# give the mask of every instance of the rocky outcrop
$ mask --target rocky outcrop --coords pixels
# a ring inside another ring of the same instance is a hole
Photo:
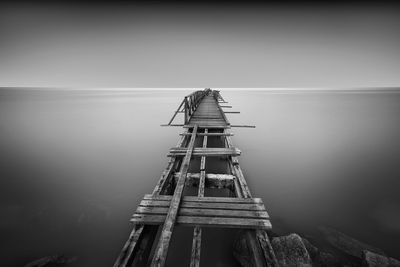
[[[361,259],[363,255],[363,251],[366,250],[374,252],[380,254],[384,255],[383,251],[370,245],[364,243],[346,235],[343,233],[332,228],[326,227],[318,227],[319,231],[324,235],[325,240],[338,250],[342,251],[347,254]]]
[[[273,238],[271,243],[278,261],[281,266],[301,266],[305,267],[307,266],[312,267],[312,262],[310,256],[300,236],[296,234],[290,234],[290,235],[278,237]]]
[[[278,262],[280,266],[327,267],[352,266],[377,267],[400,267],[400,261],[389,257],[385,256],[382,250],[373,247],[357,240],[331,228],[321,227],[325,240],[329,243],[329,247],[324,246],[320,248],[311,243],[309,240],[294,233],[284,236],[277,236],[273,233],[269,236],[274,236],[270,241]],[[242,233],[237,239],[234,244],[234,255],[243,267],[251,267],[256,265],[251,247],[258,245],[252,243],[251,238],[249,238]]]
[[[382,255],[366,250],[364,250],[363,253],[363,266],[366,267],[400,267],[400,261],[396,260],[397,259],[392,258]]]
[[[73,262],[77,259],[75,257],[71,258],[66,257],[62,255],[55,255],[51,256],[48,256],[38,259],[27,264],[23,267],[49,267],[68,266],[68,264]]]

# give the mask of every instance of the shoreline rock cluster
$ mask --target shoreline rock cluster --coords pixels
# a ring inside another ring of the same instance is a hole
[[[332,228],[324,227],[320,227],[320,231],[323,235],[324,239],[328,242],[333,249],[327,250],[323,248],[319,248],[313,244],[306,238],[302,237],[296,233],[280,236],[270,232],[271,243],[280,266],[322,267],[330,267],[343,266],[354,267],[358,266],[367,267],[400,267],[400,261],[396,259],[387,256],[382,250],[359,241]],[[243,232],[239,232],[234,243],[233,250],[233,254],[237,261],[244,267],[254,266],[251,253],[249,241],[244,237]]]

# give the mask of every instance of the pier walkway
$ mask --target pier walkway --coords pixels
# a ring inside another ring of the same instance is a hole
[[[233,146],[231,139],[232,134],[229,130],[233,127],[246,127],[246,125],[233,126],[229,122],[225,114],[239,112],[229,112],[222,109],[231,107],[222,105],[227,103],[217,90],[204,89],[184,97],[167,126],[182,126],[184,130],[176,147],[171,148],[168,155],[169,161],[151,195],[146,193],[138,206],[131,219],[134,226],[129,237],[115,263],[113,267],[128,266],[164,266],[167,258],[168,250],[175,226],[185,226],[193,228],[193,239],[190,266],[200,266],[201,254],[201,243],[202,227],[240,228],[245,229],[245,235],[253,256],[254,266],[274,266],[278,265],[267,234],[272,227],[269,216],[261,199],[252,197],[239,164],[238,158],[241,154],[240,150]],[[205,160],[210,157],[226,165],[226,171],[222,173],[209,173]],[[228,189],[230,193],[229,197],[216,197],[206,196],[208,188]],[[197,189],[197,196],[189,196],[184,194],[184,187],[193,187]],[[179,113],[184,113],[184,124],[171,124]],[[191,164],[196,158],[200,158],[200,167],[194,171]],[[211,138],[215,139],[219,145],[210,147],[208,143]]]

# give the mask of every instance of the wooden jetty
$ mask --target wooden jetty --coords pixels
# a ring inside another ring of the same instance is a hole
[[[252,253],[254,266],[279,266],[270,243],[267,233],[272,227],[269,216],[261,199],[252,197],[239,164],[238,157],[242,152],[232,144],[230,128],[235,127],[255,127],[246,125],[231,125],[225,114],[239,112],[228,112],[223,109],[232,107],[223,104],[227,103],[217,90],[207,89],[196,91],[185,97],[166,126],[181,126],[184,130],[176,147],[171,148],[168,155],[169,161],[152,193],[144,196],[132,217],[131,221],[134,225],[133,229],[113,267],[130,266],[164,266],[175,225],[193,227],[193,237],[190,266],[200,266],[202,227],[221,227],[240,228],[245,229],[245,237]],[[208,173],[206,166],[207,160],[225,160],[227,170],[223,173]],[[215,197],[205,196],[206,188],[229,189],[230,197]],[[197,196],[184,196],[184,187],[197,187]],[[172,124],[178,113],[184,113],[184,124]],[[200,159],[200,167],[194,172],[189,172],[189,168],[194,161]],[[220,141],[220,145],[211,147],[207,145],[211,138],[216,138]]]

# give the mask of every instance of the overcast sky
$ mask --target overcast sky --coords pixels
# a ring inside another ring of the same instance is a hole
[[[400,13],[398,6],[359,5],[249,6],[171,6],[156,4],[145,6],[122,4],[115,5],[103,4],[94,6],[73,4],[47,4],[5,4],[0,9],[0,86],[127,87],[311,87],[351,87],[400,86]]]

